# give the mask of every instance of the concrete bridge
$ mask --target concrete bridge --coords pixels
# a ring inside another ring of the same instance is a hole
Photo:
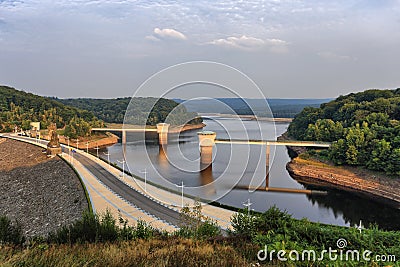
[[[213,148],[215,144],[226,144],[249,145],[262,145],[266,146],[266,180],[264,189],[257,188],[252,190],[260,190],[280,192],[299,193],[304,193],[308,194],[312,193],[311,190],[292,189],[284,188],[275,188],[269,187],[270,157],[270,146],[289,146],[306,147],[327,148],[331,147],[331,143],[314,141],[294,141],[262,140],[251,140],[229,139],[216,139],[216,133],[211,131],[202,131],[198,133],[200,152],[200,163],[211,167],[212,163]],[[164,123],[159,123],[156,128],[92,128],[92,131],[111,131],[122,132],[122,143],[124,148],[126,144],[126,132],[157,132],[160,146],[166,146],[168,142],[168,131],[170,124]]]
[[[274,188],[269,186],[270,158],[270,146],[287,146],[308,147],[329,148],[332,144],[327,142],[307,141],[288,141],[266,140],[250,140],[228,139],[216,139],[216,133],[209,131],[198,132],[199,139],[201,159],[201,163],[211,165],[212,163],[212,149],[215,144],[226,144],[249,145],[266,145],[266,169],[265,188],[252,188],[240,186],[236,188],[245,189],[267,191],[275,192],[298,193],[312,194],[314,193],[321,194],[325,194],[326,192],[299,189],[281,188]]]
[[[129,132],[157,132],[159,137],[159,144],[162,145],[166,145],[168,140],[168,131],[170,124],[164,123],[160,123],[156,124],[157,128],[144,128],[146,127],[138,128],[92,128],[91,131],[96,131],[117,132],[122,132],[122,145],[126,145],[126,133]]]

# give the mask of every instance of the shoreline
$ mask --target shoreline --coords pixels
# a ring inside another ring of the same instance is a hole
[[[292,177],[296,180],[305,184],[321,186],[343,190],[367,196],[377,201],[388,204],[396,208],[400,209],[400,181],[395,179],[379,175],[373,175],[367,171],[353,167],[341,166],[334,166],[311,159],[304,159],[297,157],[287,163],[286,168]]]
[[[388,204],[396,208],[400,209],[400,179],[391,178],[383,173],[373,172],[362,168],[349,166],[336,166],[328,164],[312,158],[303,159],[301,156],[307,150],[303,147],[293,147],[287,146],[289,153],[295,155],[290,162],[286,163],[286,168],[292,177],[296,180],[305,184],[321,186],[347,191],[367,196],[377,201]],[[277,138],[279,140],[290,140],[286,133]]]
[[[294,119],[292,118],[278,118],[272,117],[274,118],[262,117],[258,117],[254,115],[242,115],[234,114],[214,113],[199,113],[200,116],[216,116],[230,118],[240,118],[260,121],[264,121],[282,123],[289,123]]]

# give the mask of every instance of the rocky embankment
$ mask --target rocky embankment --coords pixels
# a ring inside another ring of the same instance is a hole
[[[62,160],[58,156],[51,159],[47,158],[46,154],[42,152],[42,148],[18,141],[0,138],[0,215],[5,215],[20,222],[24,231],[27,236],[45,235],[63,225],[69,224],[81,217],[83,211],[89,208],[83,188],[78,178],[73,170]]]
[[[321,162],[315,159],[304,159],[300,157],[295,157],[288,163],[286,167],[292,177],[302,183],[330,187],[363,194],[373,198],[379,201],[387,203],[395,207],[400,208],[400,179],[398,178],[388,177],[382,173],[372,172],[361,168],[345,166],[336,166]],[[298,155],[305,152],[306,149],[301,147],[288,147],[288,149]],[[283,135],[278,139],[283,140],[288,140],[287,136]]]

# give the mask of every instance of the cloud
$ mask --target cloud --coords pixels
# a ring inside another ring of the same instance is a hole
[[[264,47],[268,47],[272,52],[286,52],[288,43],[286,41],[278,39],[262,39],[243,35],[240,37],[236,37],[232,36],[224,39],[217,39],[210,42],[208,44],[225,47],[246,50],[256,50],[260,49]]]
[[[167,28],[163,29],[157,28],[155,28],[153,32],[155,34],[151,37],[152,36],[147,36],[146,39],[153,39],[151,40],[160,39],[158,40],[163,39],[184,40],[187,40],[187,37],[182,33],[176,30]]]
[[[342,61],[355,60],[357,59],[351,56],[343,55],[339,55],[330,51],[320,51],[322,52],[318,52],[317,55],[322,58],[329,61]]]

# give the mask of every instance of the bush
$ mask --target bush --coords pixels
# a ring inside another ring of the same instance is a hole
[[[13,223],[8,217],[4,216],[0,216],[0,244],[10,244],[19,245],[23,244],[25,240],[20,223],[16,221]]]
[[[201,211],[202,211],[202,207],[200,203],[196,201],[193,208],[191,209],[187,206],[181,209],[181,225],[179,230],[175,234],[179,236],[187,238],[204,239],[211,237],[214,237],[221,234],[221,230],[215,221],[208,217],[203,215]]]

